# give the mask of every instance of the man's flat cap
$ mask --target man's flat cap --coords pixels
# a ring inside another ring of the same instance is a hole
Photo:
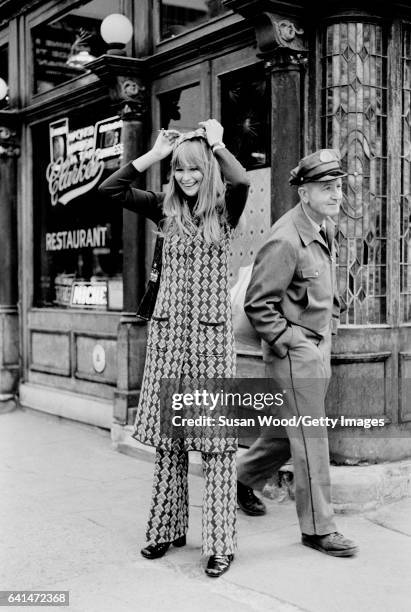
[[[339,177],[343,177],[348,175],[341,169],[341,159],[340,152],[336,149],[321,149],[301,159],[297,167],[290,171],[289,185],[301,185],[305,183],[319,181],[323,182],[333,180]]]

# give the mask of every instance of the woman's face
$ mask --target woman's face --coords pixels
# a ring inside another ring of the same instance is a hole
[[[188,197],[192,197],[197,196],[200,188],[201,183],[203,179],[203,174],[200,169],[196,166],[189,166],[182,164],[177,164],[174,175],[176,181],[184,195]]]

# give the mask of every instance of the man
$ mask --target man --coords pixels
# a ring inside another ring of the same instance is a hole
[[[330,363],[331,333],[336,331],[339,317],[339,305],[335,269],[334,222],[330,219],[337,217],[342,199],[342,177],[347,175],[341,170],[339,150],[323,149],[304,157],[291,173],[290,184],[298,186],[300,202],[277,221],[272,228],[268,239],[257,255],[245,300],[245,311],[256,331],[261,336],[267,377],[286,388],[286,401],[281,411],[281,418],[301,417],[325,418],[324,400],[331,373]],[[265,506],[252,490],[262,488],[266,479],[290,457],[290,445],[293,458],[296,490],[296,504],[302,535],[302,544],[334,556],[350,556],[358,552],[355,544],[337,532],[331,503],[327,427],[300,426],[287,426],[287,438],[259,437],[240,460],[238,467],[238,499],[240,507],[251,516],[265,514]]]

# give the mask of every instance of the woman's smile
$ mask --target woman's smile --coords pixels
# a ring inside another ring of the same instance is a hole
[[[187,166],[183,167],[177,167],[174,175],[177,183],[184,194],[191,197],[197,195],[201,185],[203,178],[203,174],[197,167],[191,166]]]

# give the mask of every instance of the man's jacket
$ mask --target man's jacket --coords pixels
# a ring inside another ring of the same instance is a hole
[[[305,328],[320,338],[337,328],[339,317],[339,302],[336,278],[335,264],[336,250],[334,236],[335,225],[328,217],[326,224],[329,247],[309,219],[300,203],[283,215],[272,227],[267,241],[257,255],[245,299],[245,311],[255,329],[265,342],[277,356],[284,357],[292,343],[293,332],[292,324]]]

